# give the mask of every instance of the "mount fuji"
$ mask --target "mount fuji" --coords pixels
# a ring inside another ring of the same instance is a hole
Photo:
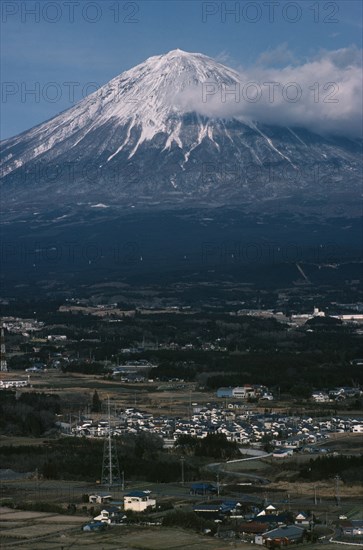
[[[164,55],[155,56],[118,76],[68,110],[41,124],[1,143],[1,182],[3,208],[30,205],[46,209],[55,205],[84,204],[101,207],[112,205],[119,206],[160,207],[242,205],[261,210],[261,202],[283,201],[295,208],[304,201],[333,199],[341,205],[355,203],[360,191],[361,168],[361,141],[341,136],[318,135],[305,128],[270,125],[235,114],[226,115],[226,98],[221,95],[221,90],[236,89],[241,83],[239,73],[202,54],[174,50]]]

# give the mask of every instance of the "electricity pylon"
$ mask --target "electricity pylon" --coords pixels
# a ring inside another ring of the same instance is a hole
[[[121,485],[121,481],[118,458],[117,453],[116,443],[112,438],[111,423],[110,414],[110,408],[109,397],[108,400],[108,433],[105,439],[104,446],[103,460],[102,473],[102,477],[101,481],[102,485],[108,486],[109,489]]]
[[[0,343],[0,348],[1,346],[0,353],[1,356],[0,361],[0,370],[3,372],[7,372],[8,370],[6,355],[5,336],[4,325],[1,326]]]

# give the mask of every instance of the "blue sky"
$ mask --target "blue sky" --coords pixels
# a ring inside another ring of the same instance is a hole
[[[120,73],[153,55],[161,54],[175,48],[204,53],[234,67],[249,70],[257,65],[280,68],[290,65],[303,65],[310,60],[337,50],[352,52],[356,63],[362,44],[362,3],[357,0],[337,0],[333,2],[303,0],[291,2],[281,0],[271,1],[220,1],[179,0],[138,0],[130,2],[114,0],[82,1],[1,1],[1,77],[2,81],[1,114],[1,139],[7,138],[40,123],[72,105],[68,82],[74,82],[75,100],[80,99],[85,89],[93,91],[96,84],[101,85]],[[351,63],[350,55],[346,54],[344,63]],[[224,12],[237,7],[237,14]],[[31,89],[36,90],[33,95],[27,93]]]

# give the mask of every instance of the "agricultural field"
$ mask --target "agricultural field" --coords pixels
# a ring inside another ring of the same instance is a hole
[[[10,511],[13,513],[5,512],[1,522],[2,532],[2,548],[25,548],[29,550],[61,550],[84,548],[99,550],[222,550],[237,548],[245,550],[252,550],[255,545],[233,540],[221,540],[180,529],[137,527],[114,527],[102,533],[83,533],[80,529],[81,522],[77,522],[77,518],[35,513],[32,519],[26,513]],[[320,543],[316,545],[300,545],[299,548],[307,547],[312,550],[322,547]],[[324,544],[324,550],[336,550],[336,544]]]
[[[165,528],[137,526],[115,526],[102,533],[83,533],[80,528],[85,519],[72,516],[67,516],[25,512],[3,509],[1,522],[2,538],[1,548],[25,548],[29,550],[62,550],[87,548],[97,550],[219,550],[237,549],[253,550],[256,545],[234,540],[222,540],[177,528]],[[301,550],[308,548],[312,550],[322,549],[322,544],[298,545]],[[337,544],[329,543],[328,538],[323,546],[324,550],[337,550]]]

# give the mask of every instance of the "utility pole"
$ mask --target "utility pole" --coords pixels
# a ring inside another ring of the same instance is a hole
[[[340,504],[340,489],[339,482],[340,484],[340,479],[339,475],[336,475],[335,478],[335,494],[336,504],[339,508]]]
[[[219,477],[219,473],[217,473],[217,495],[219,498],[220,494],[220,488]]]
[[[184,485],[184,464],[185,460],[184,456],[181,456],[180,461],[181,459],[181,473],[182,480],[181,482],[183,487]]]
[[[317,488],[318,487],[314,486],[314,503],[316,507],[317,505]]]

